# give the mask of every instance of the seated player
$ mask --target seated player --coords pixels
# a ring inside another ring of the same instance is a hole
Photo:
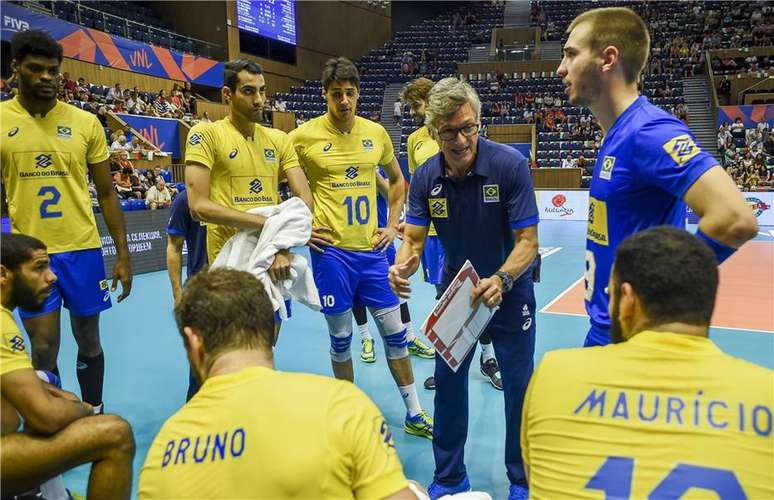
[[[696,237],[678,228],[659,226],[631,236],[618,247],[609,286],[612,346],[549,351],[534,374],[525,401],[522,428],[522,450],[532,498],[602,497],[611,498],[680,498],[691,493],[702,495],[690,498],[774,498],[774,448],[772,440],[772,408],[774,404],[774,373],[768,369],[724,354],[707,336],[718,284],[717,264],[713,251]]]
[[[200,390],[180,411],[167,420],[151,446],[140,477],[139,498],[162,498],[415,498],[410,492],[394,447],[390,429],[377,408],[364,393],[348,382],[304,373],[287,373],[274,370],[272,343],[274,322],[271,303],[260,281],[249,273],[226,268],[218,268],[192,276],[174,310],[192,369],[202,383]]]
[[[121,499],[130,497],[132,478],[132,461],[135,449],[131,427],[126,421],[115,415],[94,415],[92,406],[79,400],[75,395],[43,382],[33,369],[25,343],[11,311],[17,306],[32,310],[41,308],[48,297],[57,278],[51,270],[49,257],[45,245],[37,239],[21,234],[4,234],[0,246],[0,277],[2,309],[2,342],[0,346],[0,390],[2,433],[0,440],[0,486],[4,498],[25,493],[35,489],[45,482],[81,464],[92,463],[87,494],[89,498]]]

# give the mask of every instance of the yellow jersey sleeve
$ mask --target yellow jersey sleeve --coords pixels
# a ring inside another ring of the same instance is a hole
[[[2,329],[2,344],[0,344],[0,375],[4,375],[17,370],[27,368],[32,369],[31,361],[27,351],[25,342],[17,325],[15,319],[9,310],[2,308],[2,312],[0,318],[0,326]]]
[[[90,135],[88,139],[87,154],[87,164],[95,164],[100,163],[108,159],[110,155],[108,148],[107,140],[104,129],[98,119],[92,115],[91,118],[91,124]]]
[[[385,128],[380,126],[381,132],[381,141],[383,145],[382,155],[379,161],[379,165],[385,166],[392,162],[395,158],[394,149],[391,139]]]
[[[284,172],[293,168],[299,167],[301,166],[299,160],[298,155],[291,139],[287,134],[278,130],[276,131],[281,133],[277,137],[276,144],[279,151],[280,161],[280,169],[281,177],[284,177]]]
[[[408,486],[394,444],[390,428],[375,404],[360,390],[352,384],[342,384],[341,389],[336,392],[328,411],[328,425],[332,447],[344,459],[333,473],[339,476],[346,477],[356,498],[383,498],[391,495]]]
[[[198,123],[188,133],[185,155],[185,163],[192,162],[198,163],[212,170],[216,162],[216,153],[215,148],[216,140],[216,136],[213,124],[209,123]]]

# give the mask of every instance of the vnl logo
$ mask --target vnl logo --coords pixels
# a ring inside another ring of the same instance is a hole
[[[139,130],[141,135],[153,144],[163,151],[164,145],[165,147],[165,142],[159,142],[159,138],[158,129],[153,125],[149,125],[149,128],[142,128]],[[189,139],[189,143],[193,144],[193,139],[196,134]]]
[[[146,50],[140,49],[133,52],[130,56],[130,61],[133,66],[137,67],[141,67],[147,69],[151,68],[153,65]]]

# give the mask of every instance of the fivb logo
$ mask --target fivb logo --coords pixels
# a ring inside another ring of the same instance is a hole
[[[147,69],[152,68],[153,64],[148,55],[147,51],[143,49],[140,49],[133,52],[130,56],[130,61],[133,66],[142,68]]]
[[[159,142],[159,138],[158,129],[153,125],[149,125],[149,128],[141,128],[139,131],[142,136],[156,146],[163,151],[164,145],[165,147],[165,142]],[[189,143],[194,144],[193,139],[194,135],[189,139]]]
[[[29,30],[31,25],[26,21],[9,16],[5,15],[7,16],[3,16],[3,28],[12,31],[22,31]]]

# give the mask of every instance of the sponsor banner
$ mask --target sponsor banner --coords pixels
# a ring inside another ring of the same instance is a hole
[[[123,212],[133,274],[139,274],[166,269],[166,254],[167,236],[166,229],[170,213],[170,209],[160,209],[158,210],[148,210]],[[115,245],[105,223],[103,216],[100,212],[95,217],[102,245],[102,251],[107,277],[111,279],[114,264],[117,258],[117,253]]]
[[[759,226],[774,226],[774,192],[743,192],[742,195],[756,218]],[[688,206],[687,211],[687,224],[698,224],[699,218]]]
[[[536,192],[540,220],[563,220],[586,221],[588,216],[588,210],[589,196],[588,191],[540,190]]]
[[[140,132],[141,135],[157,147],[162,151],[171,153],[174,159],[181,159],[181,153],[179,139],[179,121],[175,119],[150,117],[128,114],[116,114],[131,127]]]
[[[717,121],[716,126],[719,128],[724,121],[730,124],[734,122],[736,118],[741,118],[746,128],[754,128],[760,122],[767,122],[770,127],[774,127],[774,105],[737,105],[733,106],[722,106],[718,108]]]
[[[104,32],[78,25],[27,9],[9,2],[3,2],[2,23],[2,41],[9,41],[16,32],[31,29],[43,30],[52,36],[63,46],[64,56],[70,58],[123,70],[213,87],[221,87],[223,83],[223,63],[210,59],[182,53],[113,35]]]

